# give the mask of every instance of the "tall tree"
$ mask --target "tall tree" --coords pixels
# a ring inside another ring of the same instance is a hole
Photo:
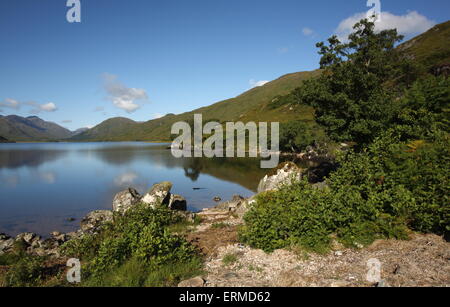
[[[393,79],[397,83],[406,82],[405,69],[410,63],[395,48],[396,43],[403,39],[395,29],[376,32],[374,23],[364,18],[354,26],[354,31],[348,38],[348,42],[341,42],[336,35],[328,39],[328,45],[323,42],[317,44],[321,56],[320,65],[324,72],[319,78],[304,83],[301,100],[315,107],[317,122],[324,126],[329,136],[338,141],[354,141],[361,145],[370,143],[377,134],[385,129],[394,116],[399,105],[397,101],[398,95],[391,85]]]

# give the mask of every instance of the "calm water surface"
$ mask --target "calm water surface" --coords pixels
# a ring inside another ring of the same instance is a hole
[[[209,159],[191,158],[175,159],[166,148],[168,144],[130,143],[38,143],[34,144],[0,144],[0,231],[12,235],[24,232],[34,232],[45,236],[54,231],[69,232],[78,228],[80,219],[92,210],[111,209],[112,199],[116,193],[130,186],[143,193],[155,183],[163,181],[171,181],[174,185],[172,192],[183,196],[187,199],[189,209],[194,211],[214,205],[213,198],[218,196],[225,200],[230,199],[235,194],[251,196],[256,189],[258,182],[264,175],[266,171],[259,168],[259,161],[255,159]],[[67,222],[68,218],[75,218],[76,222]],[[197,191],[192,188],[202,188]]]

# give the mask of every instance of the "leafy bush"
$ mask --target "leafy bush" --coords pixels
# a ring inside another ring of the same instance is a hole
[[[411,88],[407,90],[401,100],[401,107],[396,117],[393,127],[400,133],[403,140],[413,139],[432,139],[434,134],[439,130],[449,132],[450,130],[450,79],[445,77],[440,77],[428,76],[415,82]]]
[[[304,182],[300,182],[276,192],[271,192],[260,195],[255,206],[245,216],[246,225],[241,231],[241,239],[252,246],[268,251],[286,247],[295,244],[314,250],[323,250],[328,246],[332,234],[336,234],[340,241],[350,246],[356,246],[369,244],[378,238],[395,238],[404,239],[408,237],[408,228],[422,232],[444,234],[450,232],[449,179],[450,174],[449,135],[443,132],[435,133],[433,142],[400,142],[400,137],[393,131],[388,131],[367,148],[364,152],[357,153],[351,152],[339,158],[340,168],[330,176],[328,189],[318,190]]]
[[[287,247],[293,244],[298,244],[313,249],[329,242],[329,222],[327,218],[332,218],[332,216],[326,215],[329,195],[328,191],[324,191],[313,189],[306,181],[296,182],[293,186],[283,188],[277,192],[267,192],[259,195],[257,199],[257,203],[244,217],[246,223],[240,232],[240,239],[252,246],[270,252],[276,249]]]
[[[304,150],[308,146],[312,145],[315,143],[324,141],[325,139],[321,128],[316,125],[312,123],[308,123],[303,121],[293,121],[289,122],[280,124],[280,150],[288,152],[298,152]]]
[[[87,262],[83,269],[84,277],[89,279],[92,284],[102,284],[100,280],[113,272],[122,272],[124,266],[130,266],[139,271],[157,270],[162,266],[178,263],[187,263],[196,257],[196,250],[184,238],[172,234],[169,230],[169,226],[182,221],[182,217],[174,212],[164,208],[151,209],[146,206],[142,205],[128,211],[124,216],[116,215],[114,223],[103,229],[99,235],[93,236],[85,236],[77,240],[73,240],[64,246],[65,254],[71,256],[85,255],[82,259]],[[114,278],[107,279],[112,283]],[[134,278],[130,283],[137,282]],[[134,265],[137,261],[140,266]],[[143,276],[141,281],[147,279]]]
[[[43,258],[38,257],[26,256],[22,256],[20,260],[13,264],[9,269],[4,279],[5,286],[10,287],[29,287],[36,286],[40,282],[44,275],[45,271],[43,264]]]

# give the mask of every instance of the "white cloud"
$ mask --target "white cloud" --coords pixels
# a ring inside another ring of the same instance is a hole
[[[40,175],[39,176],[45,183],[50,184],[54,184],[56,181],[56,174],[52,172],[42,172],[38,174]]]
[[[53,112],[57,110],[57,108],[55,104],[51,102],[49,102],[49,103],[41,105],[40,108],[41,110],[49,112]]]
[[[263,86],[271,81],[261,80],[262,81],[257,81],[253,79],[252,79],[248,81],[250,82],[249,83],[252,88],[257,87]]]
[[[40,104],[36,102],[26,102],[23,104],[33,107],[30,112],[30,113],[35,114],[37,114],[43,111],[46,112],[54,112],[58,109],[56,105],[55,104],[51,102],[44,104]]]
[[[19,101],[10,98],[6,98],[3,102],[0,102],[0,106],[3,107],[9,108],[16,109],[16,110],[20,108],[21,104]]]
[[[311,36],[316,33],[311,29],[307,27],[304,27],[302,30],[303,35],[307,36]]]
[[[411,11],[404,15],[395,15],[388,12],[381,12],[381,19],[375,23],[376,30],[379,31],[396,28],[399,34],[407,36],[424,32],[433,27],[436,23],[433,21],[415,11]],[[353,31],[353,26],[362,19],[367,17],[367,13],[357,13],[341,22],[335,31],[336,35],[338,35],[339,39],[345,41],[350,33]]]
[[[153,115],[153,119],[158,119],[164,117],[164,115],[160,113],[156,113],[154,114]]]
[[[108,74],[104,74],[103,77],[104,83],[104,87],[108,95],[108,99],[113,102],[116,107],[124,110],[129,113],[133,113],[134,112],[141,107],[136,101],[141,100],[147,100],[148,98],[146,91],[144,89],[134,88],[129,88],[127,87],[119,81],[117,75]]]
[[[36,102],[32,101],[26,102],[21,102],[17,100],[9,98],[7,98],[2,102],[0,102],[0,107],[4,107],[16,110],[19,110],[22,106],[26,106],[31,107],[30,113],[35,114],[39,113],[42,111],[49,112],[53,112],[57,110],[57,107],[55,103],[51,102],[44,104],[40,104]]]
[[[120,187],[130,185],[134,183],[134,182],[138,177],[138,175],[134,172],[127,172],[115,178],[114,183],[115,181],[115,185]]]

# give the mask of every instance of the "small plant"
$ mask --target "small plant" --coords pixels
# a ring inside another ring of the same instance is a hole
[[[237,262],[238,259],[236,254],[232,253],[228,253],[223,257],[222,262],[225,266],[229,266],[232,265]]]

